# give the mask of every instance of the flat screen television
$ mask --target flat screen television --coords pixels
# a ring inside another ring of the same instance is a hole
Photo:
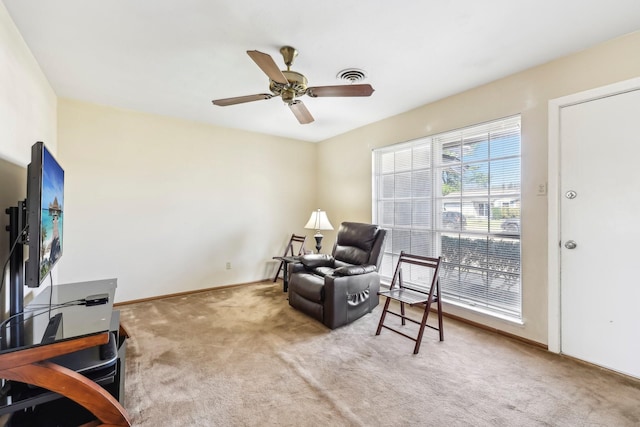
[[[64,193],[64,171],[42,142],[38,142],[32,146],[31,159],[27,172],[27,197],[26,202],[28,234],[28,258],[25,264],[25,285],[32,288],[39,287],[61,256],[63,247]]]

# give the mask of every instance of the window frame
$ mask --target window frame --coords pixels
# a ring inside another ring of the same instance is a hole
[[[441,278],[443,284],[443,301],[461,307],[522,324],[522,253],[521,228],[516,232],[499,229],[500,222],[515,214],[521,221],[522,203],[522,147],[521,114],[428,136],[372,150],[372,215],[374,222],[389,231],[380,272],[384,283],[389,281],[401,250],[420,255],[444,257]],[[442,253],[446,238],[457,235],[459,260],[465,245],[469,246],[465,253],[480,254],[481,261],[452,263],[450,255]],[[464,213],[474,210],[473,223],[480,227],[487,226],[486,230],[454,224],[458,215],[446,215],[452,220],[454,229],[445,229],[443,221],[445,208],[455,211],[456,205],[461,218],[465,218]],[[487,155],[466,159],[465,148],[476,143],[473,134],[478,134],[477,146],[486,145]],[[417,172],[428,176],[427,190],[417,191],[411,182]],[[486,169],[486,178],[480,172],[468,182],[469,189],[465,189],[465,172]],[[444,178],[448,174],[454,184],[443,196]],[[416,206],[425,203],[429,206],[421,206],[422,213],[429,218],[416,220]],[[474,287],[480,290],[453,292],[455,282],[460,287]],[[472,273],[471,282],[460,276],[464,268],[467,276]],[[425,152],[418,155],[420,162],[414,162],[414,155],[419,149]],[[446,275],[453,271],[459,276],[451,281]],[[507,290],[499,292],[495,289],[499,284]],[[486,239],[486,249],[476,250],[484,244]],[[479,296],[481,292],[486,292],[486,298]],[[459,195],[452,191],[457,186]],[[483,280],[483,285],[473,281]],[[414,238],[421,242],[414,245]],[[388,159],[393,157],[393,166]]]

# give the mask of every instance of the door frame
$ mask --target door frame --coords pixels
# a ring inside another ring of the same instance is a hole
[[[548,104],[548,339],[548,350],[555,353],[562,353],[561,342],[561,263],[560,190],[560,160],[560,117],[562,108],[640,89],[640,77],[631,79],[550,100]]]

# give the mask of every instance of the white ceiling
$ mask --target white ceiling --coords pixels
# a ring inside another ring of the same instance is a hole
[[[248,0],[2,0],[58,96],[207,123],[309,141],[320,141],[482,84],[640,29],[640,0],[381,0],[324,0],[320,1]],[[210,100],[268,92],[268,79],[245,52],[255,49],[269,54],[285,69],[279,49],[283,45],[293,45],[300,53],[291,69],[305,74],[311,86],[344,84],[335,77],[340,70],[353,67],[365,70],[375,91],[371,98],[301,98],[316,121],[302,126],[279,98],[225,107],[213,106]]]

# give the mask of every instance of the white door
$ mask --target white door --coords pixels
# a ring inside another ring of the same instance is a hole
[[[640,89],[563,107],[560,112],[560,264],[560,292],[561,352],[569,355],[640,379]]]

